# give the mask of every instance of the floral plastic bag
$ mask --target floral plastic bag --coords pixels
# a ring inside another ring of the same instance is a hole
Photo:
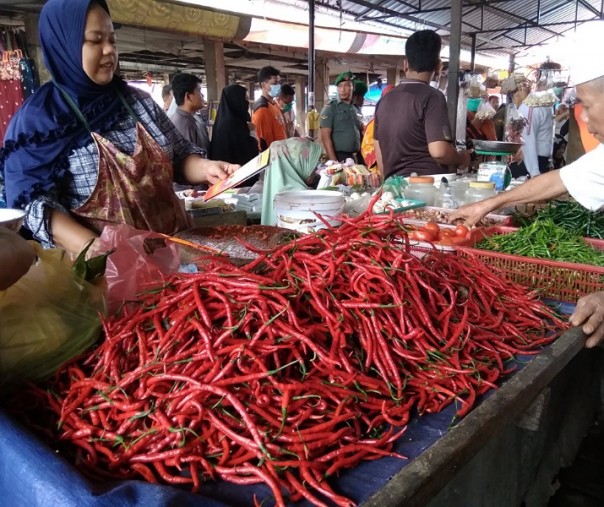
[[[139,230],[127,225],[105,226],[96,250],[103,251],[115,250],[108,256],[105,274],[107,286],[107,302],[109,311],[114,313],[124,302],[136,299],[138,294],[157,287],[162,284],[165,277],[178,271],[180,264],[180,251],[178,245],[168,240],[163,235],[152,232]]]
[[[63,250],[56,249],[44,250],[36,244],[38,260],[18,282],[0,294],[0,384],[16,384],[24,380],[41,381],[51,376],[62,364],[78,355],[93,344],[98,336],[100,328],[99,312],[104,312],[103,291],[85,281],[71,269],[71,261]]]
[[[522,136],[524,129],[528,124],[528,120],[522,116],[513,104],[506,104],[506,120],[504,138],[505,142],[523,143]]]

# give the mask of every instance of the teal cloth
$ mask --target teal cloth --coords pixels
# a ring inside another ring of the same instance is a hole
[[[305,138],[291,138],[281,141],[275,141],[270,146],[270,161],[265,173],[261,221],[261,225],[275,225],[277,221],[273,205],[273,201],[276,194],[283,191],[300,190],[305,190],[309,188],[307,182],[318,164],[322,151],[321,145]]]
[[[477,112],[478,109],[482,100],[481,98],[468,98],[467,101],[467,110],[471,112]]]

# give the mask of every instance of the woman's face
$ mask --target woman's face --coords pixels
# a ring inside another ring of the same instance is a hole
[[[84,40],[82,48],[82,63],[83,69],[89,78],[95,83],[99,85],[105,85],[111,82],[117,67],[118,55],[116,45],[116,41],[111,18],[105,10],[96,4],[92,4],[88,11],[84,33]]]

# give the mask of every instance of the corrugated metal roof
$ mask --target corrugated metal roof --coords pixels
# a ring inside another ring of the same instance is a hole
[[[524,49],[545,43],[583,22],[604,17],[602,10],[602,0],[464,0],[462,11],[462,48],[470,50],[472,46],[472,38],[476,37],[476,50],[481,53],[497,56],[516,53]],[[426,28],[433,28],[447,41],[450,35],[451,13],[451,1],[443,0],[316,0],[316,4],[340,13],[354,16],[357,20],[370,22],[374,27],[381,24],[386,28],[400,30],[401,35],[408,35],[414,31]]]

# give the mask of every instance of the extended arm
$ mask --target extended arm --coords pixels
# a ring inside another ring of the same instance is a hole
[[[453,144],[447,141],[436,141],[428,144],[428,148],[430,155],[435,161],[444,166],[453,165],[459,167],[466,167],[470,162],[470,156],[467,150],[457,151]]]
[[[566,192],[566,188],[560,177],[560,170],[552,171],[531,179],[519,186],[509,191],[501,192],[497,196],[475,203],[463,206],[449,216],[450,223],[457,219],[464,219],[467,225],[471,226],[477,223],[487,214],[498,208],[538,201],[548,200],[562,195]]]

